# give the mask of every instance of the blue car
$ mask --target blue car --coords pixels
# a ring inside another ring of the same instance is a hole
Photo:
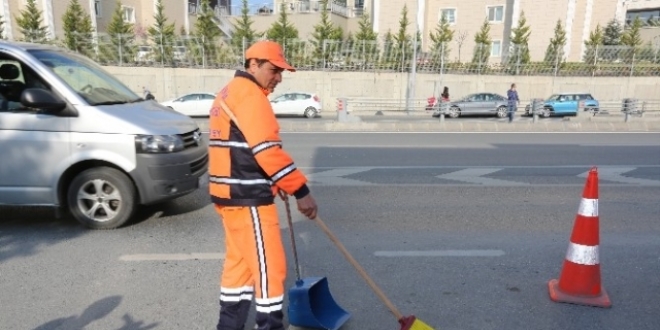
[[[543,109],[540,114],[542,117],[549,117],[553,115],[558,115],[562,116],[567,115],[576,115],[580,108],[584,111],[597,112],[599,109],[599,102],[589,93],[563,93],[559,94],[554,94],[544,101]],[[525,111],[525,115],[532,115],[530,108],[530,105],[527,105]]]

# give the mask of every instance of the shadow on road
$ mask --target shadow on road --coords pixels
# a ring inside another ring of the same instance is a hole
[[[97,301],[84,310],[80,316],[72,316],[60,318],[50,321],[32,330],[51,330],[55,329],[82,330],[95,321],[102,319],[111,313],[120,303],[122,299],[121,296],[110,296]],[[116,330],[146,330],[155,328],[159,323],[153,323],[145,325],[143,321],[136,321],[129,314],[125,314],[122,318],[124,324]]]

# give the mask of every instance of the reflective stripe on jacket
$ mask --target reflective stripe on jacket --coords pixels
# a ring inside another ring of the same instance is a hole
[[[250,74],[242,71],[237,71],[234,78],[217,95],[210,113],[209,140],[209,187],[212,200],[215,204],[229,206],[255,206],[272,204],[277,191],[281,189],[297,198],[301,198],[308,194],[307,180],[301,171],[297,169],[292,159],[282,148],[282,143],[279,134],[279,126],[267,96],[269,92],[261,88]],[[219,98],[223,99],[238,121],[238,127],[224,112],[218,102]]]

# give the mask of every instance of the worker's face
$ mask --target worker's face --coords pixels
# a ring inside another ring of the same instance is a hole
[[[252,60],[250,64],[248,72],[253,75],[257,82],[264,88],[272,92],[273,92],[276,87],[282,80],[282,75],[283,69],[279,68],[268,62],[259,65],[256,60]]]

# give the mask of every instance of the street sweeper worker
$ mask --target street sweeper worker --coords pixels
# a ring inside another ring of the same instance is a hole
[[[209,186],[212,202],[221,219],[225,234],[226,255],[220,281],[220,310],[217,330],[243,330],[254,294],[256,304],[256,318],[257,330],[283,330],[283,303],[286,272],[286,263],[275,200],[275,196],[282,191],[296,198],[298,211],[313,220],[317,213],[317,205],[309,190],[306,177],[296,166],[290,155],[284,150],[279,133],[279,126],[267,97],[282,80],[282,72],[286,70],[294,72],[294,68],[286,62],[280,44],[270,41],[259,41],[247,49],[245,55],[244,71],[237,71],[234,77],[217,95],[210,113],[209,172]]]

